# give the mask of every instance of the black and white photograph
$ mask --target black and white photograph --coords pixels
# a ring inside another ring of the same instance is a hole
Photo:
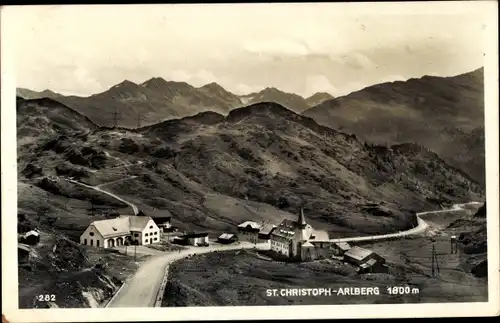
[[[471,306],[482,304],[481,316],[498,313],[498,21],[492,18],[497,1],[394,3],[296,3],[6,6],[2,8],[2,234],[3,262],[10,265],[2,290],[14,307],[2,311],[7,322],[81,320],[87,321],[109,311],[130,319],[150,318],[148,308],[193,320],[228,316],[232,308],[243,308],[248,318],[260,318],[268,311],[299,313],[331,318],[366,315],[389,317],[402,306],[420,304],[449,309],[437,316],[453,316]],[[50,316],[66,309],[84,310],[88,314]],[[402,317],[425,315],[417,311],[400,310]],[[314,314],[318,305],[333,306]],[[377,304],[386,312],[362,306]]]

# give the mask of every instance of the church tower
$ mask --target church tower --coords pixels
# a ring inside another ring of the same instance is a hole
[[[307,224],[305,220],[304,212],[303,211],[303,207],[301,207],[300,210],[298,221],[299,222],[297,222],[300,229],[305,229],[305,228]]]

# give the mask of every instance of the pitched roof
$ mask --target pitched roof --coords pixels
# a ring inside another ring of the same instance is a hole
[[[235,236],[234,234],[224,233],[217,238],[220,239],[228,240],[234,237]]]
[[[346,242],[337,242],[333,244],[335,245],[340,249],[345,250],[349,250],[351,248],[349,244]]]
[[[129,218],[130,231],[141,231],[144,229],[151,218],[150,217],[142,216],[131,216],[127,217]]]
[[[276,227],[274,224],[264,224],[260,230],[259,233],[262,234],[267,235],[271,233]]]
[[[112,236],[125,235],[130,233],[129,221],[128,217],[116,217],[118,218],[95,221],[91,223],[96,229],[103,237],[108,237]]]
[[[130,234],[130,231],[142,231],[145,227],[151,218],[146,216],[135,216],[123,215],[116,218],[96,221],[94,221],[89,225],[93,225],[100,234],[104,237],[108,237],[125,235]]]
[[[295,230],[299,228],[298,223],[295,221],[287,219],[283,219],[281,223],[278,226],[272,233],[272,235],[274,235],[288,239],[292,239],[293,238],[295,234]]]
[[[317,240],[322,240],[324,241],[329,240],[329,235],[327,231],[321,230],[314,230],[311,236],[314,236],[314,238],[310,238],[312,241]]]
[[[360,265],[360,267],[367,268],[371,267],[377,263],[377,261],[376,260],[372,258],[373,259],[371,259]]]
[[[301,245],[303,246],[301,247],[313,247],[315,246],[311,243],[307,241]]]
[[[249,226],[253,229],[260,229],[262,225],[256,222],[252,221],[245,221],[245,222],[237,226],[240,228],[245,228]]]
[[[373,251],[356,246],[353,247],[345,253],[345,256],[358,260],[362,260],[371,255],[372,253],[373,255]]]
[[[30,235],[38,236],[41,234],[38,231],[32,230],[28,232],[23,235],[25,237],[29,236]]]

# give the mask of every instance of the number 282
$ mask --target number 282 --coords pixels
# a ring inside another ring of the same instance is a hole
[[[43,302],[54,301],[56,300],[56,296],[53,294],[39,294],[41,295],[37,295],[36,298],[37,300]]]

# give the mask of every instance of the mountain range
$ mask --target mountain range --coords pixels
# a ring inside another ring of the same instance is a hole
[[[296,94],[284,92],[275,88],[266,88],[259,92],[239,96],[228,91],[218,84],[214,82],[200,87],[196,87],[184,82],[167,81],[162,78],[154,77],[140,84],[126,80],[101,93],[95,94],[88,97],[72,96],[67,96],[48,90],[38,92],[23,88],[17,88],[17,96],[27,99],[34,99],[47,97],[58,101],[87,116],[97,124],[103,126],[112,126],[117,125],[121,127],[134,128],[155,123],[160,121],[194,115],[200,112],[209,111],[226,114],[232,109],[259,102],[274,102],[279,103],[298,113],[304,111],[325,100],[334,98],[328,93],[317,93],[306,99]]]
[[[341,97],[333,98],[329,93],[319,92],[307,98],[273,88],[266,88],[259,92],[239,96],[228,91],[215,82],[196,88],[184,82],[167,81],[161,78],[153,78],[141,84],[125,81],[112,87],[107,91],[86,97],[66,96],[47,90],[40,92],[19,88],[17,92],[18,96],[27,99],[49,97],[79,112],[100,126],[118,126],[128,128],[150,125],[166,120],[196,115],[201,112],[212,111],[226,116],[232,109],[261,102],[275,102],[295,112],[311,118],[325,126],[358,136],[362,140],[375,144],[391,145],[405,143],[417,143],[437,153],[450,164],[466,172],[478,183],[485,185],[484,110],[484,100],[483,67],[474,71],[453,77],[439,77],[429,76],[373,85]]]
[[[479,183],[485,185],[484,108],[484,69],[481,68],[471,72],[452,77],[441,77],[427,76],[407,80],[377,84],[335,99],[327,100],[316,106],[303,112],[305,116],[311,117],[321,124],[344,132],[356,134],[360,139],[377,144],[391,145],[405,142],[417,143],[437,153],[450,164],[465,171]]]

